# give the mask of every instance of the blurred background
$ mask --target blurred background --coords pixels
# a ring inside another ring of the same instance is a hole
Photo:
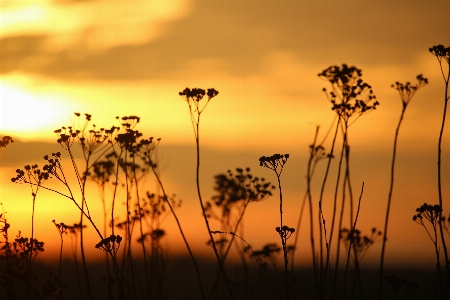
[[[285,223],[292,227],[296,225],[306,187],[306,167],[316,126],[320,126],[319,141],[323,140],[336,115],[321,88],[330,87],[328,82],[318,77],[318,73],[332,65],[346,64],[362,69],[364,81],[370,84],[380,104],[376,110],[360,118],[349,128],[349,143],[351,147],[351,176],[355,199],[364,181],[365,188],[357,227],[368,235],[372,227],[382,230],[386,210],[394,134],[402,106],[399,95],[391,86],[395,81],[415,83],[418,73],[428,78],[429,84],[417,93],[407,111],[399,135],[395,181],[386,256],[386,265],[434,266],[434,249],[425,231],[412,221],[415,209],[424,203],[437,204],[437,145],[443,110],[444,81],[437,60],[427,49],[435,44],[450,45],[448,37],[450,2],[400,1],[221,1],[191,0],[117,1],[0,1],[0,136],[9,135],[15,140],[0,158],[0,201],[11,225],[11,234],[21,231],[23,236],[30,236],[32,206],[29,186],[11,183],[16,169],[28,164],[44,164],[43,156],[59,150],[68,157],[57,143],[54,130],[71,124],[73,112],[90,113],[97,127],[119,126],[115,116],[137,115],[142,119],[137,128],[147,137],[161,138],[158,153],[161,176],[167,191],[183,201],[177,212],[194,251],[213,258],[213,253],[206,244],[207,235],[196,193],[195,178],[195,142],[187,105],[177,93],[187,87],[214,88],[219,91],[202,115],[200,127],[201,143],[201,188],[204,200],[209,200],[214,193],[214,176],[230,169],[250,167],[252,174],[276,183],[274,172],[259,166],[258,157],[289,152],[290,157],[282,173]],[[40,257],[51,260],[59,251],[59,236],[51,220],[72,224],[78,221],[79,213],[73,203],[51,192],[40,190],[36,201],[35,236],[46,242],[46,251]],[[280,239],[274,229],[279,223],[277,190],[274,196],[261,202],[250,205],[244,219],[246,240],[256,249]],[[172,216],[168,216],[162,225],[167,234],[163,244],[169,255],[187,254]],[[448,213],[450,190],[450,133],[446,130],[443,141],[443,178],[444,214]],[[300,237],[297,263],[309,266],[311,258],[309,242],[308,216],[305,211]],[[337,163],[335,158],[324,198],[324,218],[330,221]],[[101,223],[101,205],[95,184],[88,187],[88,204]],[[323,161],[317,168],[313,182],[313,202],[317,204],[325,167]],[[92,247],[99,241],[92,228],[87,228],[89,259],[95,259],[104,254]],[[362,265],[377,265],[381,249],[380,239],[372,246]],[[150,177],[146,182],[145,190],[157,191],[156,180]],[[65,161],[69,175],[74,180],[69,161]],[[323,145],[328,150],[331,144],[330,135]],[[70,255],[70,244],[66,243],[65,254]]]

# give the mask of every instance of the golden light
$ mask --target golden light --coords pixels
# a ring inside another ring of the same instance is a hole
[[[75,2],[71,3],[63,1],[56,5],[51,1],[38,1],[34,2],[24,1],[1,3],[0,18],[0,37],[21,34],[27,35],[34,34],[47,36],[48,52],[57,51],[72,45],[80,45],[80,43],[90,51],[99,51],[119,45],[127,45],[144,43],[160,35],[162,31],[162,23],[184,16],[188,11],[187,0],[174,0],[172,1],[137,1],[133,2],[121,1]]]
[[[19,86],[4,81],[0,83],[0,131],[3,135],[8,134],[20,139],[34,139],[48,136],[48,133],[56,129],[64,123],[71,114],[72,110],[68,100],[59,95],[46,93],[38,93],[25,89]]]

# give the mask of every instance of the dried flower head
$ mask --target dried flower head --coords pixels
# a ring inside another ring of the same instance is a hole
[[[404,83],[397,82],[390,86],[399,92],[402,102],[404,109],[407,106],[417,91],[421,88],[428,84],[428,79],[422,76],[424,75],[420,74],[416,77],[418,81],[418,83],[414,85],[413,85],[409,82]]]
[[[432,54],[436,56],[440,63],[443,58],[447,63],[450,63],[450,47],[444,47],[444,46],[440,44],[441,45],[434,46],[430,48],[429,49],[429,50]]]
[[[213,88],[211,88],[207,89],[207,93],[204,89],[196,88],[186,88],[182,91],[178,93],[188,104],[191,110],[191,114],[192,112],[196,112],[199,114],[201,113],[212,98],[218,95],[219,92]],[[201,108],[200,109],[199,102],[204,98],[205,94],[207,97],[207,101],[205,105]]]
[[[102,239],[98,244],[94,247],[103,251],[109,252],[113,252],[115,253],[119,249],[121,241],[122,241],[122,237],[118,235],[110,235],[110,237]]]
[[[275,154],[269,157],[263,156],[259,158],[260,166],[262,166],[270,169],[275,171],[278,177],[281,173],[283,168],[289,157],[289,154]]]
[[[14,142],[14,140],[9,136],[3,136],[0,140],[0,157],[1,155],[4,151],[5,149],[9,144]]]
[[[360,116],[368,111],[375,110],[379,103],[374,95],[370,85],[366,83],[361,79],[362,73],[361,69],[344,64],[341,66],[331,66],[317,75],[323,78],[330,82],[332,90],[329,93],[325,87],[323,90],[332,104],[332,109],[346,122],[353,116]]]
[[[440,221],[440,215],[442,211],[442,210],[441,206],[437,204],[435,205],[424,203],[423,205],[416,209],[417,215],[416,213],[413,217],[413,221],[414,221],[420,225],[423,225],[423,219],[427,219],[434,227],[439,219]]]

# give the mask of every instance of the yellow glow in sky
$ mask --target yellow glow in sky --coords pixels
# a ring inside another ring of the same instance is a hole
[[[67,119],[71,106],[68,101],[59,95],[44,93],[34,93],[24,89],[19,86],[4,82],[0,82],[0,132],[3,134],[9,134],[19,138],[23,136],[37,138],[42,135],[48,135],[51,129],[54,130],[60,127]]]
[[[282,174],[286,225],[296,224],[301,200],[306,189],[305,173],[315,126],[321,125],[319,140],[323,139],[335,115],[321,88],[329,88],[329,82],[318,77],[318,73],[331,65],[347,64],[363,69],[363,80],[371,85],[381,107],[358,120],[349,130],[353,193],[357,197],[361,183],[366,182],[358,228],[365,232],[374,226],[382,230],[389,185],[389,173],[395,129],[402,105],[397,92],[389,86],[397,81],[415,83],[415,76],[421,73],[431,82],[415,98],[406,113],[399,137],[398,156],[387,258],[393,265],[403,253],[428,254],[420,263],[434,266],[432,246],[426,235],[411,219],[415,209],[425,201],[436,204],[436,147],[442,114],[443,81],[436,58],[427,51],[429,46],[448,43],[448,4],[432,4],[413,1],[406,6],[401,3],[383,3],[365,1],[356,7],[352,1],[299,1],[107,0],[86,1],[60,0],[8,1],[0,0],[0,136],[9,135],[18,141],[8,147],[0,160],[0,201],[4,203],[14,231],[21,229],[28,235],[31,220],[21,223],[31,212],[29,186],[17,186],[10,181],[15,169],[27,164],[44,163],[43,156],[61,148],[55,141],[54,129],[71,124],[74,112],[92,114],[93,123],[99,127],[119,126],[116,116],[136,115],[142,118],[137,128],[146,137],[161,138],[160,153],[163,182],[184,201],[179,213],[189,240],[201,251],[205,249],[206,232],[200,214],[195,183],[195,143],[187,105],[177,93],[185,88],[216,88],[219,92],[203,114],[200,129],[202,192],[206,202],[213,193],[213,175],[237,167],[251,167],[257,176],[263,176],[273,182],[276,178],[258,165],[258,157],[275,153],[291,153],[291,159]],[[73,204],[42,191],[37,198],[36,235],[45,238],[49,249],[58,250],[59,237],[51,221],[74,223],[79,213]],[[277,241],[278,204],[276,196],[250,208],[246,215],[246,238],[256,249],[268,242]],[[327,223],[331,222],[340,147],[336,146],[331,175],[325,191],[323,214]],[[325,167],[323,163],[317,170],[313,185],[313,201],[317,204]],[[310,258],[308,226],[303,224],[301,244],[308,265]],[[443,159],[445,205],[448,205],[449,159]],[[174,223],[164,226],[177,249],[181,238]],[[347,24],[350,35],[342,35],[331,29],[342,23],[342,15],[352,21]],[[101,203],[95,187],[87,199],[92,210]],[[443,138],[443,158],[449,157],[449,130]],[[379,242],[370,250],[377,262],[381,247]],[[332,132],[324,145],[329,152]],[[417,258],[399,259],[414,264]],[[94,233],[90,245],[99,241]],[[343,139],[338,134],[337,145]],[[338,244],[336,238],[331,249]]]
[[[161,1],[156,0],[152,1],[106,1],[63,3],[56,5],[51,1],[19,1],[3,3],[0,12],[0,37],[21,34],[25,35],[38,34],[48,35],[49,51],[56,51],[71,45],[84,44],[91,50],[101,50],[118,45],[143,43],[159,35],[161,31],[160,23],[182,17],[186,12],[186,1],[182,0]]]

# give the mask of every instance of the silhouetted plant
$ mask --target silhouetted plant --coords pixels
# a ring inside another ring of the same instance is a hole
[[[63,234],[67,231],[68,227],[68,226],[63,223],[56,223],[55,220],[52,220],[60,236],[60,242],[61,240],[60,247],[59,266],[59,280],[62,281],[62,259],[63,241]],[[62,291],[60,294],[60,299],[62,299]]]
[[[66,224],[67,228],[65,232],[64,231],[65,234],[70,236],[71,242],[71,250],[74,261],[76,277],[78,288],[77,290],[78,294],[78,298],[81,299],[83,298],[81,281],[79,269],[77,253],[78,247],[78,236],[80,231],[81,233],[81,226],[84,228],[88,227],[85,225],[81,225],[76,223],[71,226]]]
[[[411,290],[411,288],[416,288],[419,286],[416,284],[411,282],[411,281],[401,278],[399,278],[394,275],[390,275],[388,276],[384,276],[384,277],[388,283],[394,295],[394,299],[399,299],[406,297],[407,295]],[[404,293],[398,298],[398,294],[403,287],[404,287]]]
[[[148,286],[149,284],[150,295],[155,298],[159,298],[163,297],[162,292],[165,267],[165,259],[164,250],[161,244],[161,242],[166,233],[161,227],[161,224],[171,211],[166,209],[166,202],[163,196],[160,196],[147,192],[147,197],[142,200],[139,221],[145,224],[148,229],[144,233],[137,241],[140,243],[148,243],[150,246],[149,260],[150,266],[149,265],[150,272]],[[181,201],[176,201],[174,196],[168,200],[174,209],[175,209],[181,206]],[[138,206],[133,213],[138,215]]]
[[[411,100],[418,90],[425,86],[428,82],[427,78],[424,78],[422,74],[420,74],[416,77],[418,82],[417,84],[413,85],[409,82],[406,82],[405,84],[397,82],[393,85],[391,87],[398,91],[402,102],[402,109],[400,117],[395,133],[393,151],[393,156],[392,156],[390,185],[388,197],[386,214],[384,227],[380,263],[379,294],[378,298],[381,299],[382,293],[382,284],[384,276],[383,266],[384,262],[385,249],[387,238],[387,234],[389,215],[394,183],[394,170],[396,155],[397,143],[399,131],[406,109]]]
[[[109,129],[99,128],[98,130],[95,124],[92,124],[92,129],[88,129],[88,126],[92,120],[92,115],[85,113],[83,122],[80,119],[81,113],[74,112],[75,118],[71,126],[64,126],[54,131],[58,137],[57,141],[69,154],[73,168],[75,172],[79,188],[81,192],[81,205],[76,204],[80,210],[80,222],[81,226],[80,237],[80,247],[82,260],[89,298],[92,299],[90,281],[86,263],[84,247],[83,222],[84,216],[90,216],[89,208],[86,201],[85,194],[85,190],[87,178],[92,167],[100,158],[108,150],[106,144],[112,143],[114,135],[118,128],[113,126]],[[74,142],[78,142],[84,156],[85,164],[84,171],[80,171],[75,161],[72,149]],[[63,179],[61,182],[65,184],[72,196],[72,193],[59,164]],[[90,221],[93,225],[100,237],[103,237],[91,219]],[[76,203],[75,199],[72,200]]]
[[[444,298],[442,282],[442,276],[440,266],[440,258],[438,242],[437,229],[438,224],[441,219],[442,209],[440,205],[432,205],[425,203],[423,205],[416,209],[417,214],[414,215],[412,219],[418,224],[422,226],[426,230],[427,234],[433,243],[434,245],[437,263],[436,265],[438,277],[438,281],[435,283],[438,284],[439,282],[439,287],[442,300]],[[425,224],[424,220],[426,220],[431,224],[433,231],[432,233],[428,230]]]
[[[107,223],[108,212],[106,206],[106,202],[105,189],[106,185],[110,182],[111,178],[114,174],[114,170],[115,164],[111,156],[107,156],[104,160],[96,161],[93,165],[92,171],[88,173],[87,179],[94,181],[97,185],[102,203],[103,215],[103,236],[107,236]],[[105,259],[107,270],[107,278],[110,278],[111,274],[110,273],[109,256],[107,252],[105,252]],[[108,295],[111,300],[111,294]],[[110,289],[107,290],[110,293]]]
[[[211,99],[218,95],[219,92],[213,88],[207,90],[196,88],[191,89],[186,87],[182,92],[178,93],[188,104],[191,123],[193,127],[196,144],[197,161],[196,168],[196,176],[197,192],[203,216],[215,255],[225,279],[226,285],[231,298],[233,298],[233,294],[227,278],[226,273],[214,240],[206,213],[200,190],[199,176],[200,164],[200,141],[199,128],[201,115]],[[199,103],[206,95],[206,104],[202,105]]]
[[[236,168],[236,175],[229,170],[227,175],[221,174],[215,176],[216,185],[214,188],[219,194],[212,197],[213,204],[209,202],[206,203],[205,208],[208,218],[213,218],[219,221],[221,225],[221,231],[228,232],[237,232],[243,218],[248,205],[253,202],[258,202],[263,200],[272,195],[271,191],[275,188],[270,182],[265,182],[265,179],[256,177],[250,174],[250,169]],[[234,240],[234,234],[231,238],[226,249],[221,249],[221,253],[222,261],[224,262]],[[215,207],[219,209],[219,214],[215,214]]]
[[[363,237],[359,229],[351,230],[344,228],[341,230],[340,237],[341,241],[343,242],[348,250],[351,243],[354,249],[353,256],[353,260],[361,261],[368,251],[371,246],[376,242],[377,238],[382,235],[382,231],[377,231],[375,227],[371,229],[371,236],[364,235]]]
[[[14,140],[9,136],[3,136],[0,140],[0,156],[2,155],[6,148],[9,144],[14,142]]]
[[[219,248],[222,261],[224,263],[235,240],[236,232],[241,228],[240,235],[243,236],[243,232],[241,226],[240,226],[249,203],[261,201],[272,195],[271,191],[275,188],[270,182],[266,182],[264,178],[261,179],[250,174],[250,168],[236,168],[236,173],[231,172],[231,170],[227,170],[227,175],[223,174],[219,174],[215,176],[216,186],[213,188],[219,193],[211,198],[212,202],[207,202],[205,208],[208,218],[212,218],[220,222],[221,226],[221,231],[214,231],[215,234],[223,232],[221,239],[215,241]],[[236,243],[236,247],[243,264],[245,273],[247,271],[243,247],[241,249]],[[214,287],[217,287],[220,271],[216,276]],[[226,238],[225,234],[231,235],[231,241]],[[211,297],[212,290],[208,298]],[[218,214],[215,210],[219,210]]]
[[[59,278],[50,276],[44,283],[38,276],[34,274],[32,267],[35,259],[40,253],[44,252],[44,242],[38,240],[34,238],[27,238],[22,236],[20,230],[13,242],[9,242],[8,230],[10,226],[6,218],[4,210],[0,217],[0,231],[5,239],[4,244],[0,249],[0,260],[4,260],[6,264],[6,268],[0,275],[0,285],[6,289],[6,298],[11,300],[16,299],[54,299],[64,286],[60,282]]]
[[[320,298],[323,299],[324,288],[322,287],[325,283],[327,274],[326,269],[329,264],[328,257],[330,257],[329,246],[327,249],[327,259],[324,266],[323,259],[323,239],[322,235],[324,231],[322,218],[320,212],[323,206],[323,195],[326,182],[332,157],[333,157],[335,142],[339,127],[343,135],[342,149],[338,169],[338,174],[334,197],[333,211],[330,234],[330,244],[332,243],[334,231],[337,202],[338,186],[339,186],[342,162],[345,156],[345,173],[343,182],[342,197],[342,202],[338,229],[338,233],[342,228],[343,214],[347,187],[349,194],[350,204],[349,221],[350,227],[353,226],[353,196],[350,175],[349,161],[350,155],[350,147],[348,141],[348,128],[361,116],[376,109],[379,104],[371,88],[371,86],[362,80],[362,70],[355,67],[342,64],[342,66],[330,66],[317,75],[331,83],[331,91],[323,87],[323,91],[332,105],[332,110],[336,112],[338,120],[331,148],[329,160],[322,185],[319,203],[319,248],[320,276],[319,285]],[[338,240],[336,252],[335,275],[336,278],[339,264],[340,244]],[[332,294],[334,295],[335,287],[333,287]]]
[[[170,211],[174,217],[181,235],[189,254],[194,266],[196,273],[200,289],[203,299],[206,299],[201,278],[200,272],[195,258],[186,237],[184,233],[180,222],[175,212],[173,202],[172,204],[166,192],[163,184],[160,177],[157,164],[154,157],[155,148],[157,147],[161,138],[155,139],[151,137],[147,139],[142,139],[137,147],[136,152],[146,165],[150,167],[153,173],[157,180],[163,194],[163,198],[165,202],[169,207]],[[198,183],[198,177],[197,179],[197,185]]]
[[[297,249],[297,244],[300,231],[300,227],[302,219],[304,207],[307,199],[309,203],[310,227],[310,239],[312,259],[312,263],[314,272],[314,276],[316,287],[318,289],[318,272],[316,258],[316,254],[314,236],[314,217],[312,199],[311,187],[311,183],[315,170],[317,163],[322,160],[326,158],[331,158],[331,154],[327,154],[324,147],[321,144],[317,145],[318,134],[320,126],[316,126],[316,129],[313,142],[309,147],[310,151],[309,152],[310,154],[307,167],[307,173],[306,177],[307,181],[307,189],[304,196],[301,207],[297,225],[295,233],[294,242],[292,246],[291,271],[292,275],[294,274],[294,264],[295,252]]]
[[[443,114],[440,132],[439,134],[438,147],[438,190],[439,204],[443,209],[442,182],[442,156],[442,141],[444,130],[446,118],[447,109],[450,96],[449,84],[450,82],[450,46],[445,48],[442,44],[429,48],[429,50],[437,59],[439,63],[441,72],[445,83],[444,104]],[[443,232],[442,223],[439,223],[441,242],[443,247],[445,260],[445,266],[447,273],[448,284],[450,285],[450,262]],[[445,72],[445,68],[447,68],[447,72]],[[442,216],[440,214],[440,219]]]
[[[280,207],[279,211],[280,215],[280,226],[275,228],[280,236],[284,255],[284,268],[285,290],[285,295],[286,299],[289,299],[288,274],[288,258],[287,239],[295,232],[295,228],[291,228],[283,224],[283,206],[282,191],[280,177],[283,169],[289,157],[289,154],[275,154],[269,157],[263,156],[259,158],[260,166],[265,167],[274,171],[277,177],[279,191]]]
[[[269,262],[277,273],[276,258],[276,254],[280,252],[282,248],[278,247],[275,243],[271,243],[263,246],[261,250],[256,250],[249,254],[259,261],[259,265],[264,268],[265,266],[266,268]]]

